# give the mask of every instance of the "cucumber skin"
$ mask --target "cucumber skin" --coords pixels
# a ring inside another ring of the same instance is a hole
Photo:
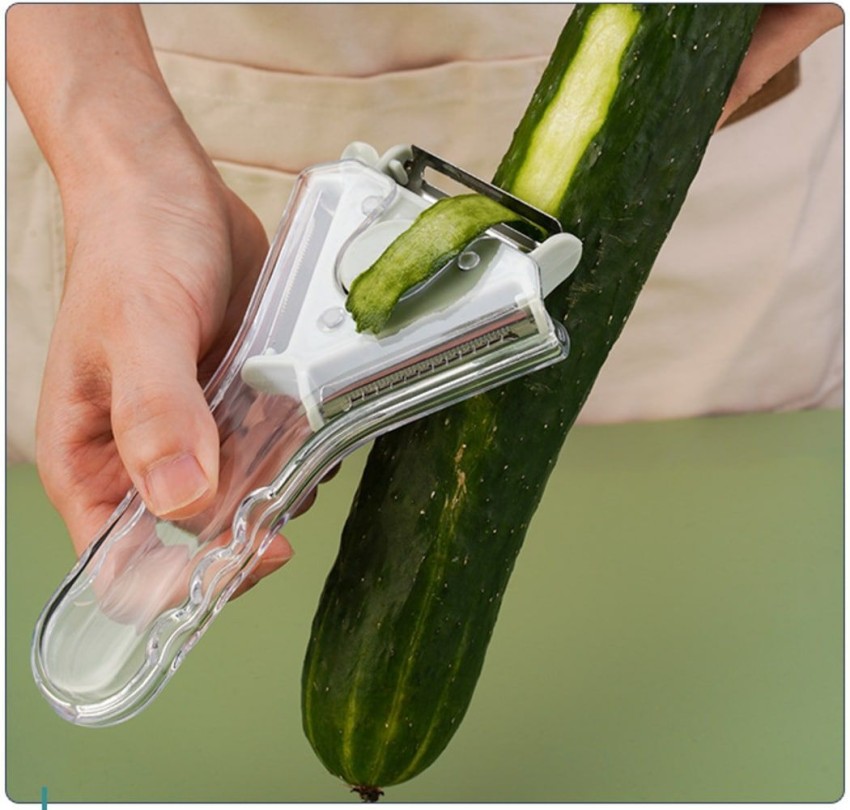
[[[680,207],[699,164],[760,12],[759,5],[705,5],[684,7],[646,6],[637,32],[623,60],[622,77],[603,126],[580,161],[557,213],[565,228],[582,238],[585,254],[571,281],[555,290],[546,301],[551,314],[565,322],[572,338],[572,354],[562,363],[384,436],[375,443],[344,529],[339,554],[321,596],[306,657],[302,691],[305,734],[329,771],[354,786],[386,786],[405,781],[425,769],[444,750],[469,705],[514,562],[561,446],[628,315]],[[533,129],[573,54],[592,6],[579,6],[572,16],[494,181],[509,190]]]
[[[345,306],[354,318],[358,332],[368,331],[377,334],[386,326],[398,301],[407,291],[430,278],[459,254],[468,243],[496,224],[521,221],[521,217],[493,200],[478,194],[466,194],[442,199],[423,211],[410,227],[394,240],[374,263],[353,281]]]

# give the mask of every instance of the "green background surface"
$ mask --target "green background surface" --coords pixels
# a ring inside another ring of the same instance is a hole
[[[842,708],[843,528],[842,413],[805,412],[574,429],[565,448],[519,558],[471,710],[448,749],[426,773],[387,792],[390,801],[778,801],[835,801],[843,791]],[[365,456],[362,451],[347,461],[337,479],[322,487],[316,507],[289,527],[296,555],[289,565],[225,611],[159,698],[137,718],[112,729],[79,729],[56,717],[32,683],[28,659],[32,628],[39,611],[73,561],[62,523],[48,503],[31,466],[10,467],[7,478],[7,793],[15,801],[38,802],[45,785],[51,802],[290,802],[358,800],[321,767],[301,733],[299,710],[300,671],[310,623]]]

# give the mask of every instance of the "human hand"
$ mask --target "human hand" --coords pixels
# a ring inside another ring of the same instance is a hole
[[[47,493],[68,525],[77,552],[85,549],[132,484],[136,486],[152,512],[169,519],[199,518],[214,500],[219,477],[229,479],[232,461],[221,461],[218,430],[204,400],[201,384],[211,374],[234,336],[268,246],[262,227],[250,210],[225,186],[169,94],[150,45],[139,8],[132,4],[17,4],[7,15],[7,80],[57,181],[62,199],[66,239],[66,283],[50,347],[37,423],[37,462]],[[274,538],[251,582],[285,562],[292,552],[284,538]]]
[[[258,219],[224,184],[195,141],[177,127],[165,132],[143,161],[118,162],[63,189],[67,254],[66,284],[50,347],[37,423],[37,462],[47,493],[68,525],[77,552],[82,552],[131,486],[136,486],[152,513],[174,520],[188,517],[210,507],[218,484],[219,434],[204,398],[201,383],[213,372],[235,334],[267,250],[267,240]],[[283,537],[264,555],[260,576],[280,566],[292,553]]]
[[[843,10],[839,5],[827,3],[797,3],[791,4],[769,4],[765,5],[754,33],[750,48],[743,62],[717,125],[718,129],[752,96],[769,80],[823,34],[843,23]]]

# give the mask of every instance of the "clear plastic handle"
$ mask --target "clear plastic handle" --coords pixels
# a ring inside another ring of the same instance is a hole
[[[343,239],[389,204],[396,192],[393,181],[351,160],[308,169],[298,180],[240,332],[206,391],[221,440],[219,486],[214,504],[203,513],[184,521],[159,520],[146,509],[138,494],[131,491],[44,609],[34,633],[32,668],[43,694],[63,717],[82,725],[109,725],[134,715],[159,691],[231,595],[252,572],[273,537],[322,473],[318,467],[306,479],[298,474],[297,455],[315,434],[302,402],[293,397],[259,392],[243,381],[240,371],[249,357],[282,350],[289,342],[293,316],[307,291],[309,276],[336,254]],[[322,463],[327,468],[334,460],[329,455]]]

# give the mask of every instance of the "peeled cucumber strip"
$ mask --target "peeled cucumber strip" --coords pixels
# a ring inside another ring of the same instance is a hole
[[[490,198],[477,194],[466,194],[440,200],[422,212],[408,229],[401,234],[392,242],[371,267],[357,277],[352,284],[346,302],[346,307],[354,318],[358,332],[380,333],[389,320],[396,305],[404,294],[430,278],[461,252],[470,242],[492,226],[522,220],[520,216]]]

